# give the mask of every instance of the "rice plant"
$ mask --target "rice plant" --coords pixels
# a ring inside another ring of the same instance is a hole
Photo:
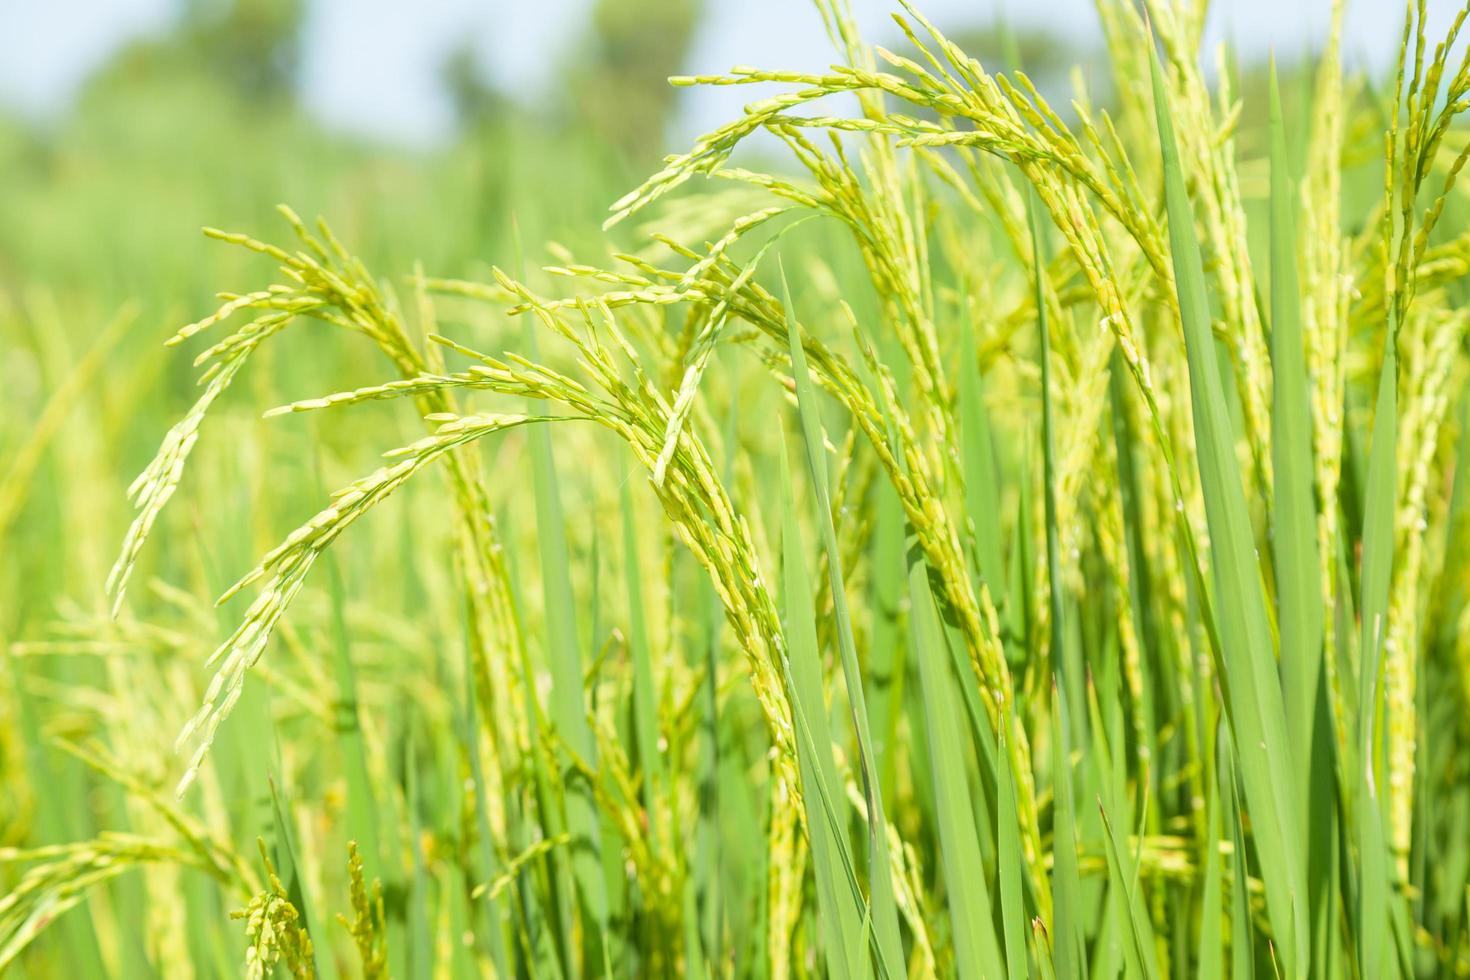
[[[481,278],[376,277],[330,229],[282,208],[288,245],[211,229],[208,236],[276,268],[168,342],[197,346],[202,391],[130,489],[136,514],[109,579],[112,618],[77,612],[9,658],[96,652],[116,683],[90,702],[6,679],[18,747],[54,744],[109,785],[121,823],[69,840],[0,852],[18,871],[0,907],[0,966],[270,975],[871,977],[1458,976],[1470,974],[1470,624],[1466,620],[1470,426],[1464,399],[1470,236],[1459,175],[1469,157],[1470,59],[1459,14],[1443,39],[1426,37],[1424,0],[1409,0],[1394,77],[1379,83],[1343,71],[1340,4],[1316,62],[1247,95],[1229,51],[1201,52],[1205,5],[1098,0],[1113,95],[1053,105],[1017,65],[997,72],[965,54],[907,1],[895,16],[901,51],[866,43],[843,0],[817,0],[839,62],[823,73],[739,68],[672,84],[756,87],[760,97],[610,207],[607,251],[591,256],[521,244]],[[292,391],[266,413],[307,486],[243,485],[225,460],[264,435],[210,431],[242,381],[309,352],[324,331],[370,351],[379,372],[342,391]],[[171,537],[199,585],[239,571],[166,512],[190,494],[201,512],[280,494],[296,525],[221,593],[220,612],[148,570]],[[366,476],[335,478],[349,460],[323,452],[334,426],[387,458]],[[90,930],[71,954],[34,942],[91,894]],[[741,148],[759,133],[781,155],[760,171]],[[142,590],[157,622],[130,613]],[[138,893],[108,890],[136,869]]]

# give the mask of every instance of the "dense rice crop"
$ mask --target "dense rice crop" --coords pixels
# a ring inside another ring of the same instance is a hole
[[[216,230],[209,237],[259,258],[259,275],[169,342],[198,349],[201,393],[130,489],[136,515],[109,580],[115,620],[78,614],[10,656],[87,655],[109,685],[80,701],[7,678],[6,760],[53,744],[99,776],[100,834],[0,851],[14,871],[0,905],[0,964],[42,976],[60,972],[560,976],[1429,976],[1470,974],[1470,629],[1465,626],[1470,487],[1456,463],[1467,451],[1464,167],[1470,66],[1458,33],[1426,39],[1424,3],[1410,3],[1395,77],[1378,86],[1343,75],[1335,29],[1312,70],[1242,95],[1226,55],[1208,84],[1199,53],[1204,6],[1100,1],[1113,96],[1055,109],[1020,70],[992,74],[904,4],[902,54],[860,40],[842,0],[818,2],[841,63],[817,74],[739,68],[674,84],[763,86],[762,97],[611,207],[625,249],[586,262],[555,243],[538,270],[522,245],[479,280],[373,274],[329,229],[284,209],[286,245]],[[272,444],[253,420],[210,431],[220,406],[311,381],[323,331],[373,352],[350,389],[290,391]],[[0,527],[8,520],[57,423],[44,417],[0,484]],[[263,526],[277,538],[212,545],[201,514]],[[784,154],[767,173],[731,161],[757,132]],[[30,819],[72,827],[34,784]],[[366,477],[342,474],[363,445],[387,455]],[[211,612],[198,596],[247,565],[261,555]],[[160,520],[179,489],[193,521]],[[262,475],[284,454],[299,486]],[[217,644],[205,670],[191,655],[199,637]],[[81,361],[74,376],[82,389],[103,365]],[[139,573],[154,561],[188,585]],[[134,618],[140,590],[157,616]]]

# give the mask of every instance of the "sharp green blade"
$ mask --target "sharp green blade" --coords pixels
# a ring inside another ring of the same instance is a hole
[[[950,667],[928,580],[927,567],[911,548],[909,569],[911,649],[918,664],[937,820],[941,865],[947,892],[957,974],[964,980],[1006,976],[1005,963],[992,925],[992,908],[969,801],[969,778],[955,733],[963,729],[954,688],[961,683]]]
[[[783,583],[788,676],[810,847],[818,892],[819,922],[828,969],[839,978],[861,978],[871,976],[871,961],[867,954],[867,907],[859,891],[854,862],[847,837],[846,798],[832,753],[832,738],[827,715],[815,621],[811,601],[814,591],[808,574],[791,492],[791,477],[782,442],[783,531]]]
[[[1089,751],[1099,773],[1097,805],[1102,825],[1104,848],[1113,913],[1124,921],[1117,929],[1126,928],[1128,939],[1124,946],[1124,959],[1131,975],[1140,975],[1152,980],[1160,976],[1154,929],[1140,890],[1139,863],[1129,843],[1127,825],[1130,809],[1121,757],[1109,747],[1121,743],[1116,721],[1111,736],[1105,731],[1106,715],[1099,705],[1099,699],[1115,706],[1118,694],[1110,670],[1103,687],[1090,689],[1087,703],[1091,732]],[[1104,930],[1117,938],[1118,932]]]
[[[1000,499],[991,429],[983,397],[983,384],[976,355],[972,324],[961,330],[960,368],[957,386],[960,419],[966,508],[974,528],[976,567],[998,610],[1006,607],[1006,567],[1003,556]]]
[[[1052,930],[1052,940],[1058,975],[1085,979],[1087,975],[1082,887],[1078,861],[1072,764],[1068,744],[1069,734],[1066,704],[1054,679],[1052,694],[1051,730],[1053,809],[1053,832],[1052,836],[1054,916]]]
[[[1032,284],[1039,332],[1042,412],[1043,494],[1050,616],[1050,641],[1048,647],[1054,670],[1060,672],[1065,682],[1063,694],[1077,699],[1081,693],[1080,665],[1065,653],[1066,621],[1060,550],[1060,529],[1057,521],[1055,426],[1051,381],[1050,326],[1047,317],[1043,276],[1045,267],[1041,255],[1040,228],[1034,191],[1027,190],[1027,211],[1032,247]],[[1069,706],[1076,712],[1082,702],[1074,700]]]
[[[1280,96],[1274,60],[1270,72],[1271,353],[1273,382],[1272,457],[1274,483],[1272,544],[1278,600],[1282,684],[1290,737],[1296,757],[1296,784],[1301,795],[1300,851],[1305,855],[1313,963],[1323,970],[1326,946],[1331,940],[1327,905],[1332,891],[1333,827],[1337,819],[1335,741],[1326,692],[1321,685],[1325,613],[1321,587],[1308,378],[1303,349],[1297,256],[1295,183],[1290,179]]]
[[[583,694],[583,667],[571,581],[561,491],[549,433],[545,426],[533,426],[528,439],[532,455],[537,534],[541,561],[545,611],[546,650],[552,677],[551,714],[559,739],[589,767],[596,769],[597,751]],[[601,856],[601,825],[592,790],[576,765],[565,766],[565,801],[567,828],[572,837],[570,862],[579,895],[591,921],[583,936],[592,943],[588,950],[591,965],[602,960],[598,945],[607,928],[609,903]],[[526,337],[534,353],[534,334],[528,322]]]
[[[898,760],[904,753],[899,738],[899,723],[905,696],[909,664],[902,638],[900,611],[906,590],[903,555],[904,524],[902,506],[892,486],[885,481],[876,488],[873,540],[869,561],[869,640],[867,677],[869,717],[874,735],[874,752],[877,757],[880,790],[885,799],[895,799]]]
[[[659,747],[657,712],[658,708],[653,673],[652,659],[644,613],[641,581],[642,575],[635,518],[628,478],[620,479],[626,588],[629,610],[629,649],[633,670],[633,721],[638,760],[644,774],[643,793],[650,843],[656,852],[660,845],[659,820],[664,781],[662,752]]]
[[[903,956],[892,880],[887,828],[864,691],[842,573],[843,559],[834,527],[822,427],[816,395],[808,370],[783,266],[782,281],[790,353],[809,472],[818,512],[817,523],[828,560],[829,579],[840,657],[856,736],[863,789],[867,808],[869,897],[873,933],[884,976],[898,976],[902,971]]]
[[[1359,691],[1357,718],[1356,770],[1354,774],[1359,870],[1357,913],[1359,971],[1365,976],[1379,976],[1387,969],[1392,914],[1384,807],[1385,772],[1382,766],[1384,699],[1382,671],[1394,542],[1395,483],[1397,428],[1397,331],[1391,310],[1384,359],[1381,367],[1368,462],[1363,516],[1362,569],[1360,592]]]
[[[1240,478],[1233,427],[1222,384],[1206,296],[1203,267],[1157,52],[1151,48],[1151,70],[1158,131],[1162,153],[1169,236],[1188,363],[1197,458],[1210,538],[1219,657],[1225,675],[1231,735],[1239,755],[1253,839],[1265,881],[1268,912],[1280,957],[1288,974],[1306,966],[1308,934],[1301,849],[1293,845],[1299,824],[1282,696],[1251,523]]]
[[[1220,741],[1218,776],[1223,804],[1229,816],[1232,848],[1231,871],[1231,921],[1232,925],[1230,947],[1232,980],[1250,980],[1254,975],[1254,930],[1250,907],[1248,864],[1239,797],[1236,787],[1234,752],[1227,738]]]
[[[1027,948],[1025,938],[1025,924],[1028,920],[1023,902],[1022,877],[1024,865],[1013,778],[1004,734],[996,754],[999,770],[997,784],[997,808],[996,817],[998,833],[997,853],[1001,919],[1008,976],[1013,980],[1024,980],[1028,975]],[[1012,730],[1008,711],[1003,724],[1003,731]]]
[[[1297,272],[1294,185],[1289,176],[1280,98],[1274,62],[1270,74],[1271,119],[1270,244],[1271,280],[1271,348],[1273,384],[1272,457],[1275,496],[1272,503],[1273,547],[1279,603],[1282,680],[1292,742],[1297,755],[1298,786],[1304,789],[1310,784],[1312,732],[1315,718],[1316,686],[1320,672],[1323,619],[1313,482],[1314,472],[1307,374],[1304,357]]]
[[[1198,966],[1197,977],[1201,980],[1224,980],[1224,954],[1222,876],[1220,851],[1221,819],[1221,797],[1217,780],[1212,778],[1205,781],[1207,820],[1206,836],[1200,849],[1199,863],[1203,870],[1203,883],[1200,890],[1200,912]]]

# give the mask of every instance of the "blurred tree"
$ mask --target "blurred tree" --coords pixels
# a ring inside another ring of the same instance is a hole
[[[573,125],[595,136],[616,150],[626,161],[641,164],[658,159],[664,151],[664,133],[677,95],[666,79],[683,68],[699,22],[703,0],[594,0],[588,35],[568,66]]]
[[[450,98],[457,120],[462,128],[474,128],[502,119],[511,108],[509,99],[487,79],[473,40],[465,39],[452,48],[441,63],[439,71],[440,81]]]
[[[300,34],[306,6],[303,0],[185,0],[182,15],[176,28],[160,36],[141,39],[127,46],[89,82],[90,91],[105,91],[117,84],[181,76],[211,81],[252,103],[277,103],[294,100],[300,62]]]

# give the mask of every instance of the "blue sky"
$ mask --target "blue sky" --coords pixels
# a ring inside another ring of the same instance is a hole
[[[471,37],[490,77],[510,92],[531,99],[553,81],[555,67],[576,34],[587,0],[310,0],[302,90],[308,105],[332,125],[367,137],[429,143],[447,133],[451,115],[436,82],[436,69],[445,51],[466,37]],[[63,109],[87,74],[129,37],[165,29],[177,11],[177,0],[0,0],[0,102],[39,118]],[[740,64],[818,69],[832,60],[819,20],[805,0],[706,0],[707,14],[686,71],[715,72]],[[1299,51],[1315,45],[1325,32],[1330,0],[1215,0],[1210,30],[1215,39],[1231,37],[1248,56]],[[921,0],[920,6],[942,27],[990,20],[1003,5],[1013,22],[1044,25],[1083,39],[1097,34],[1091,0]],[[1402,21],[1402,5],[1394,0],[1349,0],[1346,48],[1351,58],[1382,65],[1393,55]],[[736,114],[750,94],[736,89],[696,90],[685,96],[678,128],[682,137]],[[894,0],[852,0],[868,37],[883,37]],[[1442,31],[1459,6],[1459,0],[1428,0],[1432,22]]]

